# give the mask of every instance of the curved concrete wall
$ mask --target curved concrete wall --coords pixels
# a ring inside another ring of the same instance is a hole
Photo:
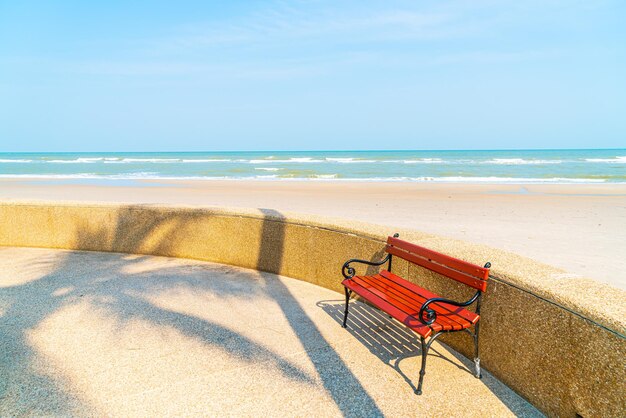
[[[569,276],[562,271],[504,251],[412,231],[396,230],[363,223],[282,213],[271,210],[235,210],[147,205],[75,204],[70,203],[0,202],[0,246],[27,246],[147,254],[198,259],[262,270],[303,280],[342,292],[340,267],[347,258],[380,259],[386,236],[398,231],[403,239],[479,264],[492,261],[492,274],[482,307],[481,352],[482,365],[501,380],[550,416],[622,416],[626,411],[626,293],[588,279]],[[440,294],[461,299],[468,297],[472,292],[454,282],[398,260],[393,262],[395,272]],[[465,334],[446,336],[445,342],[466,355],[471,353],[471,343]]]

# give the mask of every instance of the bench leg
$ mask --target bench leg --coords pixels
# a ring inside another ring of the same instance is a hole
[[[421,339],[422,362],[421,369],[419,375],[420,375],[419,380],[417,391],[416,390],[417,395],[421,395],[422,393],[422,389],[423,381],[425,373],[426,363],[427,356],[430,345],[431,344],[426,344],[425,339],[424,337],[420,337]]]
[[[344,317],[342,327],[345,328],[347,327],[346,322],[347,322],[349,306],[349,300],[352,292],[346,287],[344,287],[345,295],[345,306]]]
[[[483,378],[482,377],[480,365],[479,348],[479,321],[475,326],[475,330],[473,335],[474,339],[475,351],[474,359],[475,371],[474,376],[479,379]]]

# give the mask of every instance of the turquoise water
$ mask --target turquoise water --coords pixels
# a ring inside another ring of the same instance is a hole
[[[141,179],[237,179],[282,180],[305,179],[314,180],[447,182],[542,183],[626,183],[626,149],[611,150],[525,150],[503,151],[317,151],[285,152],[210,152],[124,153],[0,153],[0,178],[75,179],[136,180]]]

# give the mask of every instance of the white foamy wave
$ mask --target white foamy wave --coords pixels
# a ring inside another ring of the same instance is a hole
[[[603,159],[593,158],[589,159],[585,159],[586,162],[607,163],[626,163],[626,156],[617,156],[614,158]]]
[[[184,163],[200,163],[219,162],[228,162],[233,161],[230,159],[182,159],[184,160],[180,160]]]
[[[104,163],[113,164],[143,163],[203,163],[224,162],[228,162],[233,161],[230,159],[178,159],[156,158],[125,158],[117,159],[113,158],[109,159],[108,158],[104,160]]]
[[[4,174],[0,175],[1,178],[39,179],[45,180],[48,179],[109,179],[113,180],[118,179],[136,179],[163,178],[158,176],[158,173],[130,173],[110,175],[105,175],[93,173],[75,173],[73,174],[14,174],[16,175],[8,174]]]
[[[293,162],[300,162],[304,163],[313,162],[323,162],[323,160],[311,158],[312,157],[293,157],[295,158],[291,158],[288,160],[286,161]]]
[[[266,171],[277,171],[281,170],[280,168],[270,167],[255,167],[255,170]]]
[[[157,158],[124,158],[123,161],[130,162],[134,162],[143,163],[147,162],[154,163],[177,163],[182,161],[179,159]]]
[[[562,160],[529,160],[517,158],[505,159],[507,158],[495,158],[484,162],[484,164],[509,165],[526,165],[547,164],[559,164],[563,162]]]
[[[92,173],[58,174],[0,174],[0,178],[10,178],[30,180],[78,180],[82,179],[107,180],[160,180],[164,181],[171,180],[219,180],[242,179],[245,177],[215,176],[163,176],[156,172],[139,172],[133,173],[112,174],[108,175]]]
[[[21,159],[0,159],[0,163],[29,163],[33,162],[33,160]]]
[[[450,182],[477,182],[481,183],[485,182],[498,183],[576,183],[602,183],[606,181],[605,179],[575,178],[563,178],[559,177],[549,178],[526,178],[504,177],[459,177],[451,176],[449,177],[429,177],[413,178],[413,180],[418,181]]]
[[[164,176],[154,172],[140,172],[136,173],[126,173],[111,175],[105,175],[93,173],[61,174],[0,174],[0,178],[7,178],[41,180],[70,179],[126,180],[159,180],[163,181],[172,180],[265,180],[288,181],[316,181],[329,180],[345,182],[430,182],[453,183],[501,183],[516,184],[539,183],[604,183],[606,179],[572,178],[525,178],[503,177],[427,177],[379,177],[357,178],[338,178],[337,174],[327,175],[318,175],[311,177],[295,177],[285,178],[274,175],[244,176]],[[617,182],[613,184],[626,184],[623,182]]]
[[[300,158],[278,159],[263,159],[241,160],[237,160],[240,162],[248,162],[251,164],[255,164],[278,163],[319,163],[324,162],[324,160],[316,159],[309,157],[302,157]]]
[[[424,159],[406,160],[401,161],[406,164],[437,164],[444,163],[444,160],[443,160],[439,158],[422,158]]]
[[[0,178],[30,179],[40,179],[44,180],[49,179],[70,179],[93,178],[103,178],[105,177],[96,174],[86,173],[79,173],[75,174],[69,174],[65,175],[59,174],[0,174]]]
[[[374,163],[379,162],[376,160],[367,159],[351,158],[330,158],[330,157],[325,159],[326,161],[340,163]]]
[[[357,178],[338,178],[337,175],[318,175],[310,177],[294,177],[284,178],[278,177],[277,180],[282,181],[313,181],[330,180],[342,182],[423,182],[446,183],[492,183],[496,184],[500,183],[515,184],[542,183],[562,184],[563,183],[604,183],[605,179],[569,178],[523,178],[501,177],[430,177],[426,176],[422,177],[379,177]],[[229,178],[235,180],[239,178]]]
[[[68,160],[57,159],[53,160],[44,160],[44,162],[49,163],[73,164],[75,164],[95,163],[104,159],[100,158],[76,158],[78,159]]]

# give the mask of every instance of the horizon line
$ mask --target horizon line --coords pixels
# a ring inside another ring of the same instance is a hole
[[[480,152],[481,151],[599,151],[626,150],[626,148],[510,148],[488,149],[354,149],[326,150],[314,149],[292,150],[236,150],[192,151],[187,150],[179,151],[167,151],[163,150],[153,151],[125,151],[121,150],[117,151],[0,151],[1,154],[14,154],[63,153],[85,154],[90,153],[165,153],[261,153],[276,153],[299,152],[437,152],[460,151]]]

